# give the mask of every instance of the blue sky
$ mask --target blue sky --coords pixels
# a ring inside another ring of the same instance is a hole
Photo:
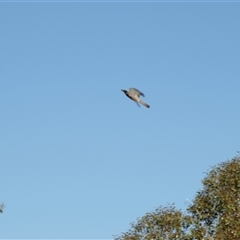
[[[0,3],[0,132],[0,147],[1,185],[0,200],[6,207],[0,217],[0,238],[70,238],[74,239],[93,238],[108,239],[127,230],[133,221],[159,206],[171,203],[184,210],[186,198],[190,200],[201,187],[201,181],[209,167],[235,156],[240,149],[239,125],[240,121],[240,24],[239,3],[104,3]],[[152,108],[139,107],[119,90],[136,87],[146,94],[145,100]]]

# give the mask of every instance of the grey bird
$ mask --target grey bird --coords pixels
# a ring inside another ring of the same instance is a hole
[[[140,96],[143,96],[144,98],[144,94],[140,91],[134,88],[129,88],[129,91],[125,90],[120,90],[124,92],[126,96],[130,98],[130,99],[134,101],[139,105],[137,106],[141,106],[138,104],[140,103],[145,106],[145,107],[150,108],[150,105],[149,105],[140,99]]]

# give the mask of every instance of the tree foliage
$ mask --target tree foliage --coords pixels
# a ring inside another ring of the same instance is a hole
[[[206,176],[202,181],[204,186],[203,190],[198,192],[192,204],[188,209],[194,218],[204,225],[208,233],[215,237],[213,239],[240,239],[240,157],[235,157],[230,161],[224,162],[213,168]]]
[[[193,201],[188,207],[185,214],[181,210],[177,210],[174,205],[157,208],[154,212],[148,213],[137,221],[136,223],[132,223],[130,230],[115,237],[115,240],[174,240],[178,239],[185,240],[221,240],[223,239],[240,240],[240,157],[236,157],[231,160],[224,162],[210,169],[210,170],[202,181],[203,185],[203,189],[196,193],[196,195]]]
[[[150,239],[157,239],[161,240],[168,239],[184,239],[186,236],[186,230],[191,222],[188,216],[185,216],[182,212],[177,210],[173,205],[166,207],[159,207],[155,212],[151,213],[147,213],[145,216],[138,220],[136,224],[133,223],[131,224],[132,228],[127,233],[123,233],[122,236],[115,238],[119,240],[125,239],[127,240]]]

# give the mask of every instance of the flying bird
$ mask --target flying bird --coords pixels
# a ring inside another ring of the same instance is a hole
[[[144,98],[144,94],[140,91],[134,88],[129,88],[129,91],[125,90],[120,90],[124,92],[126,96],[130,98],[130,99],[134,101],[139,105],[137,106],[141,106],[138,104],[140,103],[145,106],[145,107],[150,108],[150,105],[149,105],[142,100],[141,101],[140,96],[143,96]]]

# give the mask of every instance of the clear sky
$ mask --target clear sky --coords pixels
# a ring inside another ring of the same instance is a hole
[[[240,149],[240,3],[135,3],[89,3],[0,3],[0,180],[1,184],[0,199],[6,207],[0,217],[0,238],[70,238],[74,239],[93,238],[108,239],[127,230],[133,221],[159,206],[171,203],[184,210],[186,199],[191,200],[200,188],[204,174],[211,166],[234,157]],[[134,87],[145,93],[145,100],[152,108],[139,107],[119,90]]]

